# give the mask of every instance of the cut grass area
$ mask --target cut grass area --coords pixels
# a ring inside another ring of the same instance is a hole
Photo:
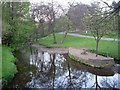
[[[39,45],[40,44],[50,47],[73,47],[84,48],[88,48],[88,49],[93,51],[94,53],[95,51],[96,43],[94,39],[84,38],[77,37],[73,36],[69,36],[68,34],[67,38],[66,38],[64,43],[62,45],[60,42],[63,37],[63,35],[61,34],[56,34],[57,44],[53,44],[53,36],[51,35],[48,36],[40,39],[39,41]],[[101,40],[99,44],[99,54],[102,54],[103,55],[112,57],[118,59],[120,58],[118,54],[118,42],[114,41],[111,41]]]
[[[2,48],[2,60],[1,59],[0,64],[2,62],[2,69],[1,70],[3,71],[0,71],[0,75],[3,75],[1,76],[0,77],[0,78],[4,79],[2,80],[3,82],[3,84],[7,84],[7,82],[13,78],[15,73],[17,72],[17,69],[15,64],[14,63],[16,59],[15,58],[12,53],[12,49],[6,46],[4,46],[0,45],[0,48]]]

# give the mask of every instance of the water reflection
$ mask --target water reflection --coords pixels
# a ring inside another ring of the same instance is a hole
[[[44,88],[66,88],[70,89],[77,88],[79,89],[84,88],[90,88],[99,89],[101,90],[101,88],[120,88],[118,78],[114,79],[114,75],[115,77],[119,76],[119,74],[114,74],[113,71],[104,70],[96,69],[83,65],[81,65],[75,62],[71,62],[68,57],[64,55],[65,56],[58,54],[50,54],[46,52],[42,52],[38,51],[37,52],[31,55],[30,59],[30,63],[34,65],[38,68],[36,73],[33,78],[37,78],[33,80],[37,82],[35,86],[35,87]],[[34,81],[32,81],[28,83],[28,85],[33,82]],[[112,82],[116,82],[111,84],[111,81],[109,80],[112,80]],[[93,74],[91,73],[89,72],[94,72]],[[108,77],[104,76],[106,75],[110,77]],[[94,75],[95,72],[96,75]],[[106,83],[106,84],[103,83],[107,82]],[[97,76],[100,75],[102,76]],[[109,78],[112,77],[111,79]],[[78,65],[80,66],[77,66]]]
[[[72,60],[66,55],[62,55],[53,53],[51,54],[47,52],[38,51],[38,50],[31,49],[31,52],[30,57],[27,62],[29,62],[29,65],[27,64],[24,64],[25,63],[25,60],[23,60],[24,62],[22,62],[20,61],[22,66],[19,65],[19,67],[17,67],[22,69],[16,76],[13,81],[14,82],[10,84],[9,87],[17,87],[24,88],[22,87],[32,88],[39,89],[37,88],[55,89],[57,88],[62,89],[66,88],[66,89],[70,90],[86,88],[91,88],[96,90],[100,90],[104,88],[112,88],[110,89],[116,88],[120,88],[120,82],[118,79],[120,76],[117,72],[115,73],[111,70],[113,69],[96,69],[79,63]],[[31,66],[35,66],[35,68],[33,71],[31,67]],[[25,69],[25,67],[27,67],[30,69]],[[24,55],[23,53],[22,55]],[[23,83],[20,83],[21,82]]]

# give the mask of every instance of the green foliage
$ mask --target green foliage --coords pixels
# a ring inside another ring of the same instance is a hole
[[[33,31],[35,28],[34,24],[31,23],[31,21],[23,21],[25,22],[18,23],[17,28],[17,30],[16,31],[12,33],[13,37],[13,43],[11,45],[12,48],[15,48],[20,47],[26,43],[28,41],[30,41],[32,33],[33,33]]]
[[[39,43],[43,45],[45,45],[49,47],[76,47],[83,48],[87,48],[91,50],[94,50],[95,52],[95,47],[96,43],[94,39],[83,38],[71,36],[68,35],[66,39],[66,40],[67,41],[62,44],[59,43],[55,44],[52,43],[52,35],[50,35],[48,36],[43,38],[39,40]],[[99,52],[97,53],[103,54],[107,56],[114,57],[112,58],[120,59],[119,55],[118,54],[118,47],[119,45],[117,41],[111,41],[101,40],[99,44],[100,44],[99,48]],[[59,41],[63,36],[64,35],[58,34],[56,34],[57,41]]]
[[[3,71],[0,71],[0,75],[1,75],[3,76],[0,76],[0,78],[4,79],[3,80],[3,84],[7,84],[8,81],[12,79],[10,78],[13,78],[15,73],[17,72],[17,69],[15,64],[14,63],[16,59],[13,55],[12,53],[12,49],[6,46],[4,46],[0,45],[1,48],[2,46],[2,61],[0,61],[1,64],[2,62],[2,69],[1,70]],[[2,73],[3,74],[1,74],[1,73]]]
[[[2,79],[2,45],[0,43],[0,79]]]
[[[31,18],[30,20],[29,7],[30,3],[28,2],[4,2],[2,5],[2,11],[5,11],[1,13],[3,14],[3,22],[2,26],[3,28],[2,33],[3,43],[11,47],[16,49],[20,47],[28,41],[30,40],[31,36],[33,33],[35,28],[36,28],[35,24],[32,20]]]

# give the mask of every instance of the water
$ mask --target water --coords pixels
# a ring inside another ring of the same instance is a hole
[[[118,73],[117,68],[112,68],[98,69],[87,66],[74,61],[67,56],[69,55],[51,54],[50,54],[46,52],[41,52],[36,50],[32,51],[32,53],[31,54],[24,50],[24,51],[21,52],[23,53],[17,52],[16,55],[18,59],[17,64],[18,71],[19,71],[14,78],[8,85],[9,86],[5,86],[4,89],[7,87],[8,88],[16,88],[19,90],[20,88],[35,89],[35,90],[39,89],[43,89],[43,88],[47,90],[50,89],[66,89],[64,88],[71,89],[92,88],[99,88],[97,89],[109,88],[120,89],[120,82],[118,78],[120,78],[120,74]],[[116,64],[116,66],[120,66],[119,64]]]

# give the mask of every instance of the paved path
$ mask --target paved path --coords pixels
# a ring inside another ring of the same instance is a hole
[[[88,36],[75,33],[68,33],[67,35],[75,36],[79,37],[88,38],[95,38],[92,36]],[[108,38],[101,38],[102,40],[115,41],[120,41],[120,39]],[[64,32],[60,32],[59,34],[64,34]]]

